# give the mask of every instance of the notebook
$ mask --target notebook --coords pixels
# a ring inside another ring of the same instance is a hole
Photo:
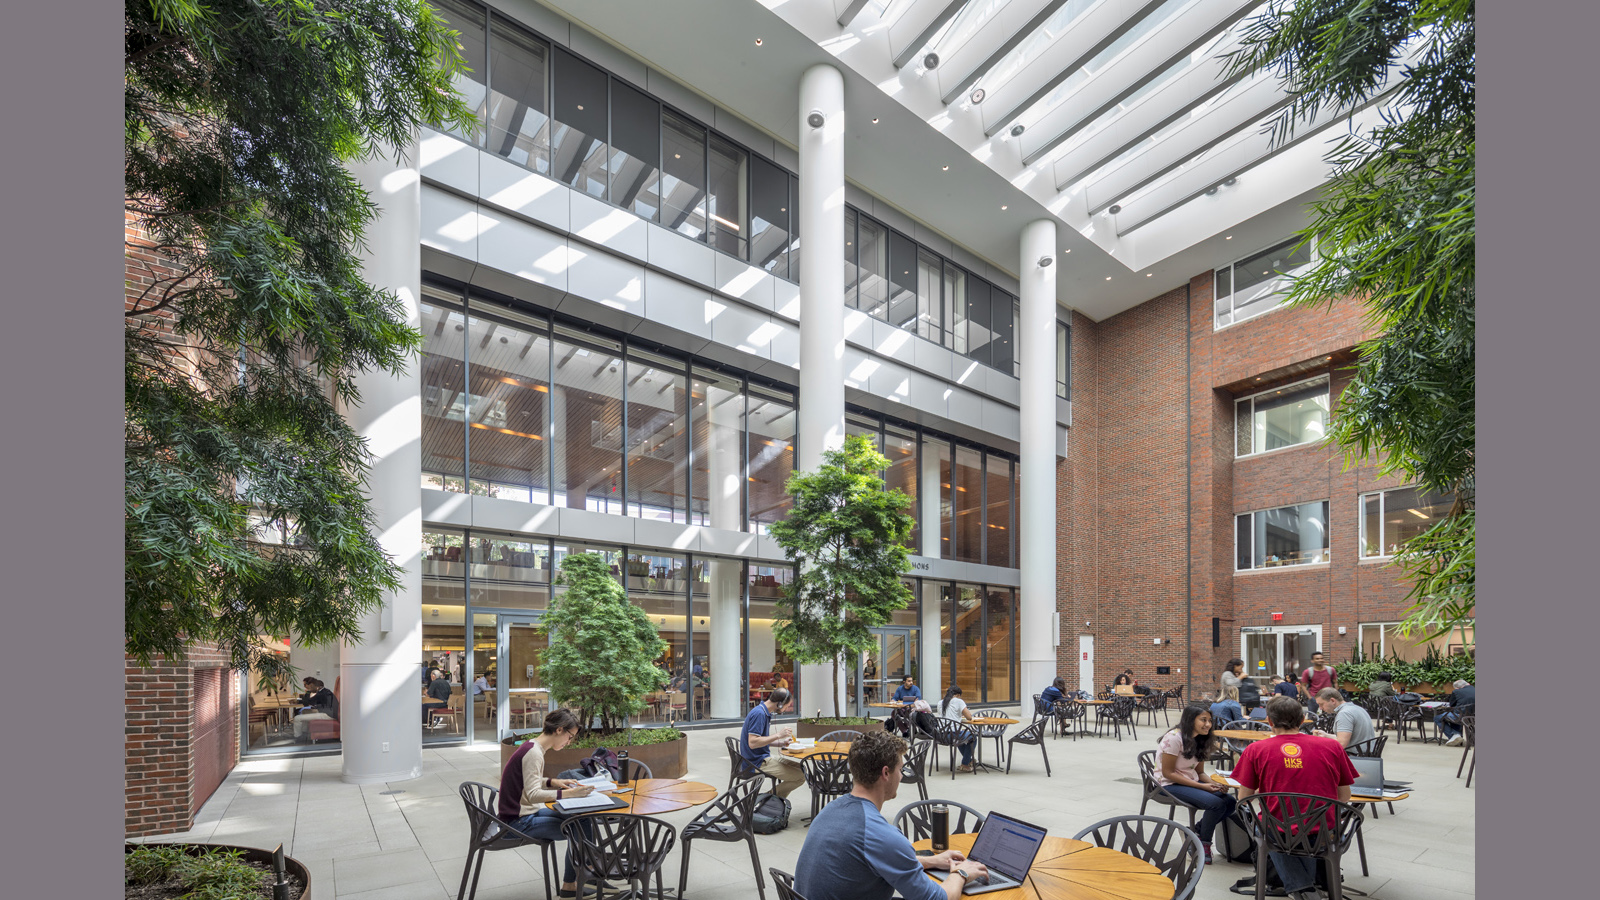
[[[974,879],[963,886],[962,895],[971,895],[1020,887],[1026,877],[1046,835],[1045,829],[991,811],[981,827],[967,858],[985,865],[989,872],[987,879]],[[930,875],[941,881],[951,873],[945,871],[929,871]]]
[[[597,793],[580,798],[567,798],[556,801],[555,807],[563,812],[591,811],[627,808],[628,802],[603,794]]]
[[[1379,758],[1351,758],[1350,761],[1358,773],[1355,781],[1351,786],[1352,797],[1377,798],[1393,798],[1399,796],[1403,791],[1387,789],[1383,774],[1383,760]]]

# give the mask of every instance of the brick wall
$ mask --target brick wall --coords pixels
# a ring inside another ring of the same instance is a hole
[[[1360,623],[1399,619],[1406,587],[1392,567],[1359,561],[1359,494],[1401,484],[1397,477],[1378,478],[1373,462],[1347,468],[1339,452],[1311,444],[1243,459],[1234,457],[1234,399],[1258,390],[1330,372],[1334,416],[1360,341],[1371,335],[1359,304],[1343,301],[1314,309],[1281,309],[1220,331],[1212,329],[1212,275],[1207,271],[1181,287],[1098,323],[1073,315],[1073,417],[1068,458],[1058,464],[1058,607],[1063,614],[1059,670],[1075,688],[1078,677],[1078,635],[1095,636],[1095,682],[1102,684],[1127,667],[1144,682],[1171,686],[1192,679],[1194,694],[1212,689],[1224,661],[1238,653],[1240,627],[1261,625],[1322,625],[1324,649],[1336,660],[1352,652]],[[1329,500],[1330,564],[1235,574],[1232,524],[1236,513],[1322,499]],[[1211,647],[1212,618],[1220,620],[1220,647]],[[1170,676],[1155,675],[1158,664],[1173,667]]]
[[[187,830],[192,823],[192,811],[196,806],[192,745],[195,723],[194,698],[194,670],[226,666],[226,658],[213,647],[195,647],[184,660],[158,660],[151,668],[140,668],[129,659],[125,669],[125,836],[130,837],[175,833]],[[240,697],[236,678],[225,677],[228,718],[237,722]],[[239,750],[237,727],[230,730],[229,768],[237,763]]]

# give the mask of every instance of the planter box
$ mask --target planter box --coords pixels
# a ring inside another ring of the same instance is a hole
[[[131,852],[138,846],[180,846],[190,855],[197,856],[213,850],[236,850],[243,851],[242,859],[254,863],[263,863],[270,868],[273,861],[273,851],[234,845],[175,842],[152,842],[144,844],[125,843],[125,852]],[[292,894],[290,900],[312,900],[311,876],[306,866],[294,858],[286,856],[285,861],[286,872],[299,878],[304,886],[300,892]],[[331,886],[324,892],[328,896],[332,896]]]
[[[811,738],[820,739],[831,732],[841,730],[850,730],[862,732],[884,730],[884,721],[874,719],[870,724],[844,725],[827,725],[815,724],[802,720],[797,723],[795,729],[796,738]]]
[[[680,778],[687,773],[687,734],[677,740],[658,744],[640,745],[605,744],[620,755],[625,749],[630,757],[647,765],[656,778]],[[582,760],[592,755],[595,748],[580,749],[569,748],[546,754],[546,775],[552,777],[563,771],[577,768]],[[501,740],[501,766],[502,772],[517,748],[511,738]]]

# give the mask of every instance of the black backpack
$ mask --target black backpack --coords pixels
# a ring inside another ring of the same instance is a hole
[[[757,800],[751,817],[751,830],[757,834],[772,834],[785,829],[787,827],[792,805],[788,800],[771,793],[762,793]]]
[[[1213,851],[1231,862],[1254,865],[1256,860],[1256,845],[1241,812],[1236,811],[1222,820],[1218,827],[1217,843]]]
[[[583,773],[584,778],[592,777],[603,773],[608,774],[613,781],[620,781],[621,775],[621,763],[617,754],[608,748],[599,747],[591,755],[580,762],[580,769]]]
[[[1261,705],[1261,695],[1259,686],[1252,678],[1242,678],[1239,688],[1239,701],[1242,708],[1248,710]]]

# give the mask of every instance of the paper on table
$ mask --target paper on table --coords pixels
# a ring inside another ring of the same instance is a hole
[[[580,798],[568,798],[557,801],[556,805],[563,811],[568,811],[613,806],[616,802],[610,797],[603,794],[593,794]]]
[[[579,780],[577,784],[593,788],[596,793],[614,791],[617,789],[618,785],[612,781],[609,775],[598,775],[585,779]]]
[[[786,746],[790,749],[811,749],[815,747],[816,742],[816,738],[798,738],[789,742]]]

